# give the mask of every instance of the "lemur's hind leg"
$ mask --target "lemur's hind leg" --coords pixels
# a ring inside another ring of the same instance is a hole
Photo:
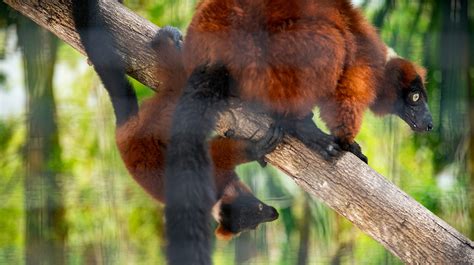
[[[302,119],[296,119],[282,118],[280,121],[286,133],[293,136],[298,139],[302,142],[309,148],[317,152],[326,160],[330,161],[340,156],[341,154],[341,149],[336,142],[334,137],[325,133],[318,128],[312,119],[313,115],[311,112],[311,114]]]

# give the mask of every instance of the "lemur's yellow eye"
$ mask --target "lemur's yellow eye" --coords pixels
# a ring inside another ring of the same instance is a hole
[[[262,211],[263,209],[263,204],[259,203],[258,207],[259,211]]]
[[[420,98],[420,94],[418,93],[413,93],[411,96],[411,97],[412,102],[417,102]]]

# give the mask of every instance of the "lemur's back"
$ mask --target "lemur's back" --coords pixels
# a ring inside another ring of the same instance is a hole
[[[299,115],[307,114],[323,97],[335,89],[339,78],[343,71],[347,52],[346,42],[350,35],[345,19],[338,10],[339,1],[307,1],[259,0],[255,1],[205,0],[199,4],[185,40],[184,60],[188,72],[203,63],[220,61],[229,67],[231,74],[238,82],[242,99],[259,101],[274,111]]]

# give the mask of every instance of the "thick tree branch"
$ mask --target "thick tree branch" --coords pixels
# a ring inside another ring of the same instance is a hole
[[[333,164],[329,164],[296,140],[287,137],[274,153],[267,156],[268,161],[288,174],[307,192],[319,198],[336,211],[347,218],[363,231],[375,239],[406,263],[474,264],[474,243],[458,232],[351,154],[346,154]],[[158,28],[114,1],[106,1],[102,3],[103,13],[118,39],[118,48],[126,61],[130,75],[146,85],[157,88],[159,83],[154,76],[153,69],[160,66],[159,55],[154,55],[148,46]],[[82,49],[74,30],[69,11],[70,0],[52,0],[48,1],[32,0],[5,0],[5,2],[51,31],[78,50]],[[238,102],[232,102],[230,110],[221,115],[218,131],[221,132],[233,127],[240,135],[248,137],[258,130],[263,132],[268,127],[269,119],[260,113],[249,111]]]

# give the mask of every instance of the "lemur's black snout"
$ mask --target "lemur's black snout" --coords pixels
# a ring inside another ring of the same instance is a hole
[[[425,117],[423,121],[425,131],[428,131],[426,132],[433,130],[434,126],[433,124],[433,120],[431,115],[429,111],[430,110],[426,110],[427,114],[426,112]]]

